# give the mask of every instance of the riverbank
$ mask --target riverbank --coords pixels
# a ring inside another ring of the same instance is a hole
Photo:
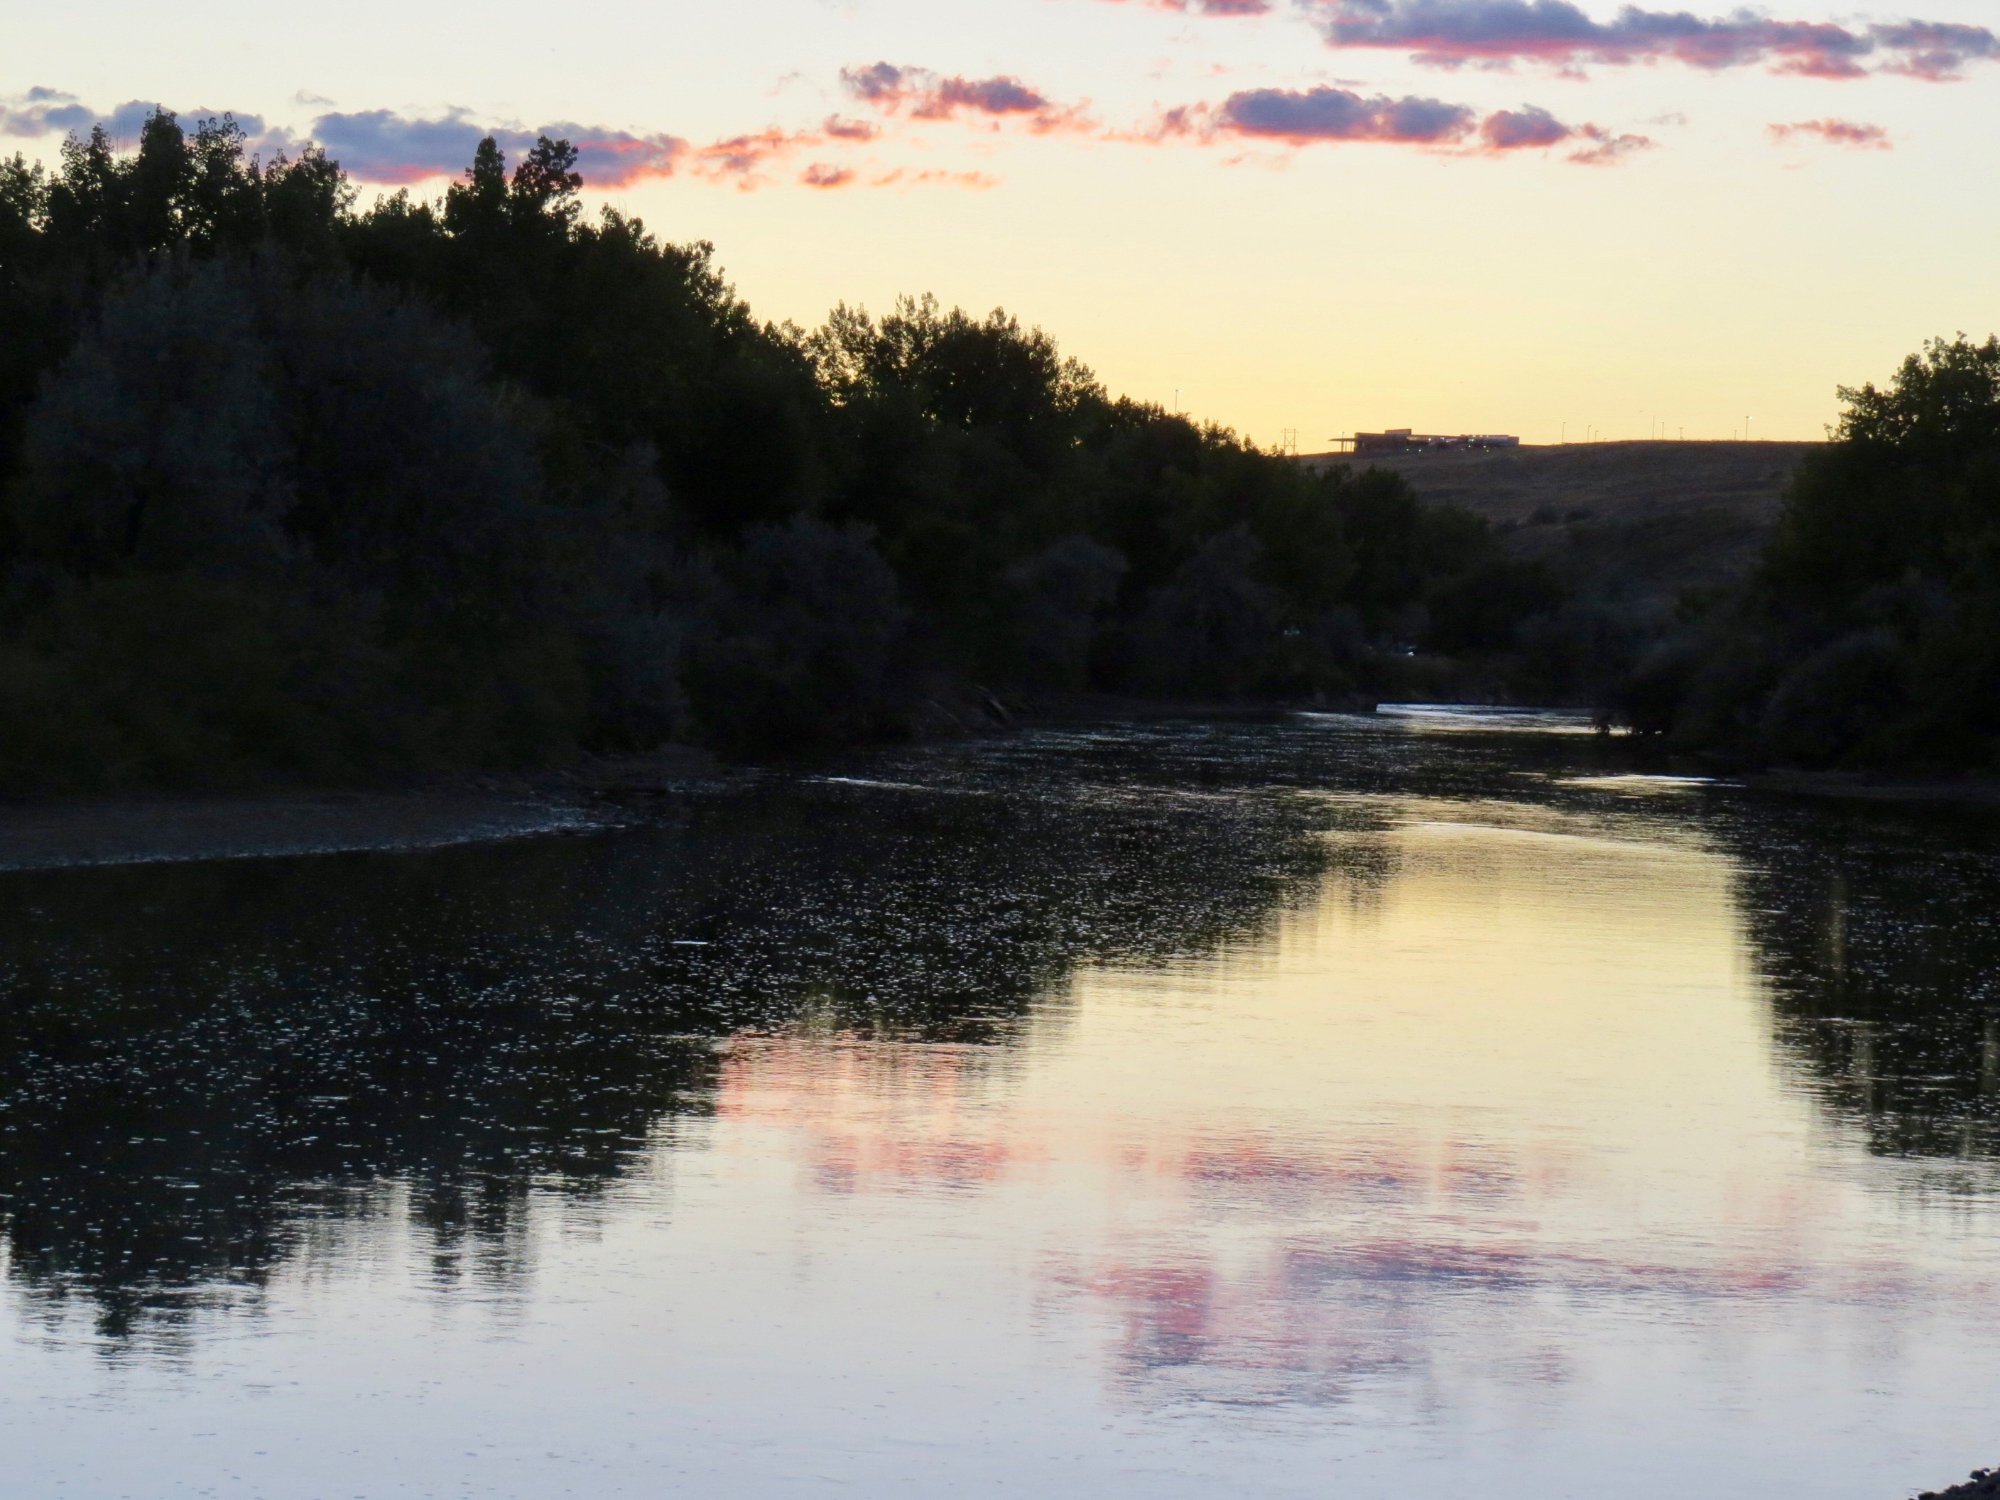
[[[1828,771],[1779,770],[1737,775],[1733,778],[1752,789],[1828,800],[1861,802],[2000,807],[2000,781],[1972,776],[1888,777],[1865,773]]]
[[[417,850],[526,837],[591,831],[621,822],[623,805],[720,780],[728,774],[705,752],[678,747],[642,755],[598,757],[558,771],[427,779],[393,787],[152,794],[0,803],[0,872],[104,865],[165,863],[383,850]]]
[[[81,866],[177,862],[379,850],[413,850],[610,828],[648,802],[771,770],[785,762],[728,767],[703,750],[678,745],[647,753],[586,758],[568,767],[534,772],[442,776],[375,788],[288,788],[0,802],[0,872]],[[1373,714],[1379,706],[1371,697],[1293,700],[1144,699],[1096,692],[996,696],[963,687],[931,695],[915,727],[917,739],[975,738],[1037,728],[1192,720],[1226,723],[1279,722],[1301,712]],[[1731,770],[1729,780],[1753,791],[1824,800],[1940,807],[2000,807],[2000,782],[1972,777],[1896,778],[1841,772]]]
[[[167,792],[0,802],[0,872],[123,864],[145,864],[387,850],[413,850],[600,829],[623,821],[632,807],[758,773],[784,762],[729,767],[699,748],[676,746],[645,753],[591,757],[559,770],[423,777],[388,786]],[[1002,697],[960,684],[932,688],[912,725],[918,739],[979,737],[1041,727],[1196,719],[1218,722],[1278,721],[1299,710],[1372,712],[1372,698],[1309,702],[1137,698],[1097,693],[1057,693]]]

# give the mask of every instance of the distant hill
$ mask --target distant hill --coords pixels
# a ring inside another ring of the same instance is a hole
[[[1354,459],[1347,455],[1310,455],[1299,460],[1310,467],[1381,467],[1401,473],[1426,501],[1457,504],[1485,516],[1501,528],[1514,555],[1548,561],[1587,594],[1668,608],[1684,589],[1732,583],[1750,568],[1778,512],[1787,481],[1803,455],[1821,444],[1790,442],[1632,441]]]

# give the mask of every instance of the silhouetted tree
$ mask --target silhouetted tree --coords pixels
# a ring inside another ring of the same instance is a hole
[[[1905,361],[1889,386],[1840,390],[1846,407],[1831,444],[1802,463],[1758,573],[1643,661],[1627,693],[1637,721],[1689,743],[1745,756],[1812,764],[1991,765],[2000,753],[2000,341],[1959,338],[1932,341]]]
[[[583,747],[634,747],[692,734],[741,753],[899,731],[919,674],[960,674],[1001,688],[1315,694],[1367,680],[1432,612],[1466,651],[1511,650],[1521,587],[1498,604],[1495,540],[1471,517],[1421,506],[1394,475],[1322,474],[1149,405],[1113,399],[1041,329],[906,297],[881,319],[841,306],[816,333],[757,322],[703,243],[671,244],[615,209],[584,216],[576,145],[543,136],[513,166],[492,136],[435,202],[400,191],[361,208],[341,167],[314,145],[260,162],[230,116],[184,124],[156,108],[123,155],[101,128],[66,143],[52,175],[18,157],[0,168],[0,718],[36,726],[8,742],[0,784],[101,784],[273,774],[349,775],[408,765],[544,761]]]

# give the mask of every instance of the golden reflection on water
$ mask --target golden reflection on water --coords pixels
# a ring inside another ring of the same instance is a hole
[[[1906,1362],[1957,1306],[1993,1305],[1992,1260],[1980,1246],[1907,1235],[1880,1188],[1899,1166],[1858,1156],[1773,1054],[1767,999],[1752,965],[1729,857],[1661,826],[1511,806],[1400,802],[1374,830],[1335,833],[1335,866],[1315,897],[1208,960],[1088,969],[1034,1007],[1011,1048],[962,1048],[792,1035],[733,1042],[721,1071],[717,1147],[792,1159],[802,1234],[830,1201],[980,1201],[1001,1262],[1027,1279],[1037,1327],[1103,1326],[1106,1392],[1130,1411],[1310,1407],[1360,1425],[1497,1420],[1533,1432],[1542,1401],[1590,1404],[1611,1387],[1644,1411],[1646,1382],[1712,1397],[1769,1360],[1822,1360],[1862,1383]]]

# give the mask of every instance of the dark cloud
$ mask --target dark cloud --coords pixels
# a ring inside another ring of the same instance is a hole
[[[1670,61],[1709,71],[1760,64],[1777,73],[1820,78],[1855,78],[1873,72],[1895,73],[1936,81],[1958,77],[1967,62],[2000,59],[2000,38],[1985,27],[1917,21],[1852,28],[1834,23],[1774,20],[1743,11],[1709,20],[1684,11],[1653,11],[1627,5],[1609,22],[1597,21],[1570,0],[1307,0],[1323,12],[1323,30],[1330,45],[1342,48],[1383,48],[1409,52],[1419,61],[1446,67],[1538,61],[1573,70],[1585,66]]]
[[[1652,149],[1655,143],[1647,136],[1612,131],[1590,123],[1575,125],[1564,123],[1542,108],[1530,106],[1517,110],[1504,110],[1491,113],[1481,122],[1479,134],[1483,149],[1494,153],[1572,145],[1566,160],[1583,165],[1611,165],[1641,151]]]
[[[1263,141],[1298,147],[1329,143],[1382,143],[1491,155],[1569,145],[1568,160],[1585,164],[1606,164],[1653,145],[1647,137],[1619,134],[1592,124],[1567,124],[1537,105],[1493,112],[1482,117],[1472,107],[1425,97],[1366,96],[1347,89],[1321,85],[1304,91],[1261,89],[1237,92],[1218,105],[1185,106],[1168,112],[1146,139],[1159,144],[1174,139]]]
[[[1486,146],[1496,151],[1553,146],[1569,139],[1575,132],[1547,111],[1538,107],[1527,107],[1518,111],[1503,110],[1491,114],[1481,123],[1480,134]]]
[[[1369,141],[1430,144],[1448,143],[1462,139],[1472,131],[1477,116],[1470,108],[1423,97],[1367,97],[1345,89],[1321,86],[1302,91],[1255,89],[1232,94],[1212,114],[1216,129],[1233,135],[1301,144],[1334,141]]]
[[[162,107],[148,101],[131,100],[102,115],[79,102],[74,95],[44,87],[33,87],[18,99],[0,103],[0,134],[30,138],[52,135],[86,134],[100,124],[113,139],[136,139],[147,117]],[[245,129],[262,130],[262,122],[252,115]]]
[[[1967,62],[2000,59],[2000,39],[1988,28],[1960,24],[1910,21],[1898,24],[1870,27],[1869,36],[1891,56],[1881,70],[1931,81],[1952,81],[1960,77]]]
[[[864,102],[884,107],[894,107],[903,102],[906,76],[915,71],[901,68],[884,61],[868,65],[844,68],[841,74],[842,83],[851,95]]]
[[[1884,126],[1835,118],[1827,118],[1790,123],[1775,123],[1766,127],[1772,139],[1781,143],[1797,139],[1816,140],[1823,143],[1857,149],[1892,150],[1892,143]]]
[[[38,85],[16,99],[0,101],[0,136],[35,138],[51,136],[85,136],[100,126],[116,147],[135,146],[149,117],[167,108],[153,101],[130,100],[105,113],[92,109],[67,92]],[[244,132],[248,149],[254,153],[292,152],[299,146],[296,137],[281,127],[269,127],[263,117],[253,113],[220,111],[206,107],[171,111],[186,129],[211,119],[230,118]]]
[[[540,135],[569,140],[579,150],[578,169],[588,185],[600,188],[623,187],[647,178],[671,176],[689,149],[687,142],[668,135],[644,135],[571,121],[556,121],[530,129],[491,126],[456,108],[430,118],[377,109],[323,114],[312,122],[312,137],[354,177],[375,183],[405,184],[464,171],[482,137],[491,134],[504,151],[515,157],[533,146]]]
[[[543,135],[568,139],[579,149],[579,169],[588,184],[601,188],[622,187],[643,179],[670,175],[690,149],[688,143],[668,135],[643,135],[570,121],[554,122],[531,129],[487,126],[459,108],[426,118],[380,109],[320,114],[312,123],[310,135],[357,180],[395,185],[463,172],[483,135],[492,134],[505,151],[517,156]],[[36,87],[17,100],[0,103],[0,134],[29,137],[86,132],[101,124],[114,142],[136,141],[146,117],[163,107],[150,101],[130,101],[102,114],[57,90]],[[244,131],[252,152],[296,152],[301,138],[253,113],[235,112],[231,116]],[[223,112],[205,109],[175,111],[185,125],[219,115]]]
[[[487,128],[460,109],[435,117],[409,117],[388,109],[324,113],[313,122],[312,135],[350,174],[370,181],[397,184],[464,171]],[[500,138],[502,148],[519,143]]]

